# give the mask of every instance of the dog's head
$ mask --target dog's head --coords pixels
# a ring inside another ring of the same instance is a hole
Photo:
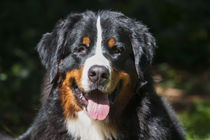
[[[123,109],[127,104],[135,92],[135,87],[138,81],[144,80],[144,72],[149,64],[151,63],[153,55],[153,51],[156,45],[154,39],[145,26],[138,22],[125,16],[121,13],[109,11],[104,11],[96,13],[89,11],[81,13],[70,14],[66,19],[59,21],[53,31],[44,35],[37,47],[42,62],[48,71],[50,80],[53,83],[58,84],[60,97],[64,111],[64,115],[67,117],[75,117],[77,111],[86,110],[90,117],[95,120],[105,120],[111,109],[113,113],[111,114],[120,114]]]

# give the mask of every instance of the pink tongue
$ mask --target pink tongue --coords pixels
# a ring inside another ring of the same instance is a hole
[[[87,110],[90,117],[95,120],[104,120],[107,116],[109,112],[109,108],[110,109],[108,97],[104,97],[103,99],[99,99],[95,100],[89,99],[88,100]]]

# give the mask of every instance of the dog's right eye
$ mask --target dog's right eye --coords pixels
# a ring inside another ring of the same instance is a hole
[[[74,53],[83,54],[85,54],[87,51],[87,47],[84,45],[82,45],[80,46],[76,48],[75,47]]]

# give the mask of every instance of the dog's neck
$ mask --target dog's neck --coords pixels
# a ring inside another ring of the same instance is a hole
[[[84,111],[84,110],[77,113],[77,118],[75,119],[70,119],[66,121],[66,126],[69,134],[73,136],[75,139],[80,138],[81,138],[81,140],[92,140],[94,139],[99,140],[103,140],[110,139],[108,140],[116,139],[117,135],[117,131],[112,125],[111,127],[108,118],[107,119],[103,121],[99,121],[91,119],[88,115],[86,111]]]

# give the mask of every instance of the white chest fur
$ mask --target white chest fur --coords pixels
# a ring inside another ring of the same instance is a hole
[[[116,134],[111,130],[107,127],[106,123],[99,121],[94,120],[89,117],[86,112],[87,111],[82,111],[78,113],[78,118],[75,120],[68,120],[67,119],[66,124],[68,131],[68,133],[72,135],[76,140],[79,136],[81,139],[82,140],[103,140],[107,139],[112,140],[112,137],[116,138]]]

